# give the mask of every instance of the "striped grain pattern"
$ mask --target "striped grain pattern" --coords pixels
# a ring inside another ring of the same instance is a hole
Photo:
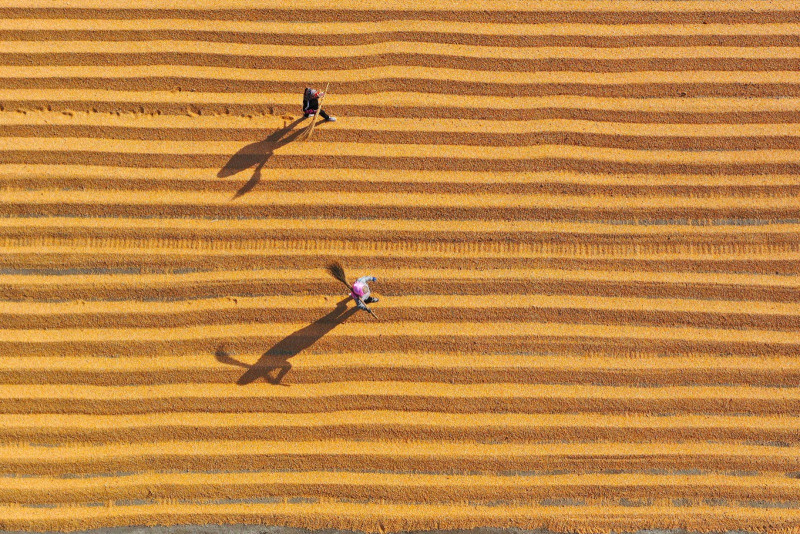
[[[451,1],[319,0],[313,4],[281,0],[3,1],[0,5],[0,457],[0,529],[71,530],[110,526],[249,523],[380,532],[489,526],[601,533],[649,528],[800,533],[800,11],[791,1]],[[351,277],[374,274],[379,322],[356,309],[323,266],[340,259]],[[304,86],[332,88],[324,103],[340,122],[321,123],[306,143],[299,102]]]

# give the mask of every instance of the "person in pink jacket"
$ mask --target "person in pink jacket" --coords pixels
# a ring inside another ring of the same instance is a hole
[[[355,300],[357,307],[363,310],[367,310],[366,304],[378,302],[378,298],[370,296],[370,289],[367,282],[373,282],[377,280],[375,276],[365,276],[360,278],[353,284],[350,296]]]

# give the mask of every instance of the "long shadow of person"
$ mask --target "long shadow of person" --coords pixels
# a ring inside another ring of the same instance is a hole
[[[255,166],[252,176],[235,194],[233,199],[239,198],[254,188],[261,179],[261,170],[273,155],[275,150],[293,141],[307,129],[303,128],[293,131],[305,118],[299,118],[286,126],[277,130],[261,141],[247,145],[234,154],[222,169],[218,172],[217,177],[222,178],[228,177]]]
[[[215,357],[219,362],[248,369],[236,382],[240,385],[249,384],[259,378],[263,378],[271,384],[278,385],[292,367],[288,360],[309,347],[348,318],[358,311],[357,307],[347,308],[347,298],[337,303],[335,309],[311,324],[293,333],[276,344],[264,353],[257,362],[251,365],[232,358],[223,345],[216,350]],[[280,370],[274,378],[271,374],[274,370]]]

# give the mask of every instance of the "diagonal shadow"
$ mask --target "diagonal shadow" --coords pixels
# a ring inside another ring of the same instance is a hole
[[[348,309],[347,304],[349,297],[337,303],[336,308],[313,323],[293,333],[276,344],[264,353],[256,363],[249,365],[233,358],[225,350],[224,346],[219,347],[214,355],[219,362],[244,368],[248,370],[236,381],[240,385],[246,385],[262,377],[271,384],[278,385],[292,367],[288,360],[309,347],[356,312],[359,308],[353,307]],[[269,374],[276,369],[280,369],[279,373],[274,377]]]
[[[234,154],[222,169],[218,172],[217,177],[224,178],[232,176],[240,172],[255,166],[252,176],[234,195],[233,199],[239,198],[254,188],[261,179],[261,170],[272,156],[275,150],[293,141],[307,129],[303,128],[291,131],[306,118],[302,116],[283,128],[277,130],[261,141],[247,145]]]

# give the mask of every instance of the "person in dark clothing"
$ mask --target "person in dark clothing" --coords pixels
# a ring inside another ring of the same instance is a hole
[[[313,116],[318,112],[321,117],[326,121],[336,121],[335,117],[329,115],[323,110],[319,108],[319,101],[325,94],[324,92],[311,88],[306,88],[304,92],[303,103],[303,112],[305,117]]]

